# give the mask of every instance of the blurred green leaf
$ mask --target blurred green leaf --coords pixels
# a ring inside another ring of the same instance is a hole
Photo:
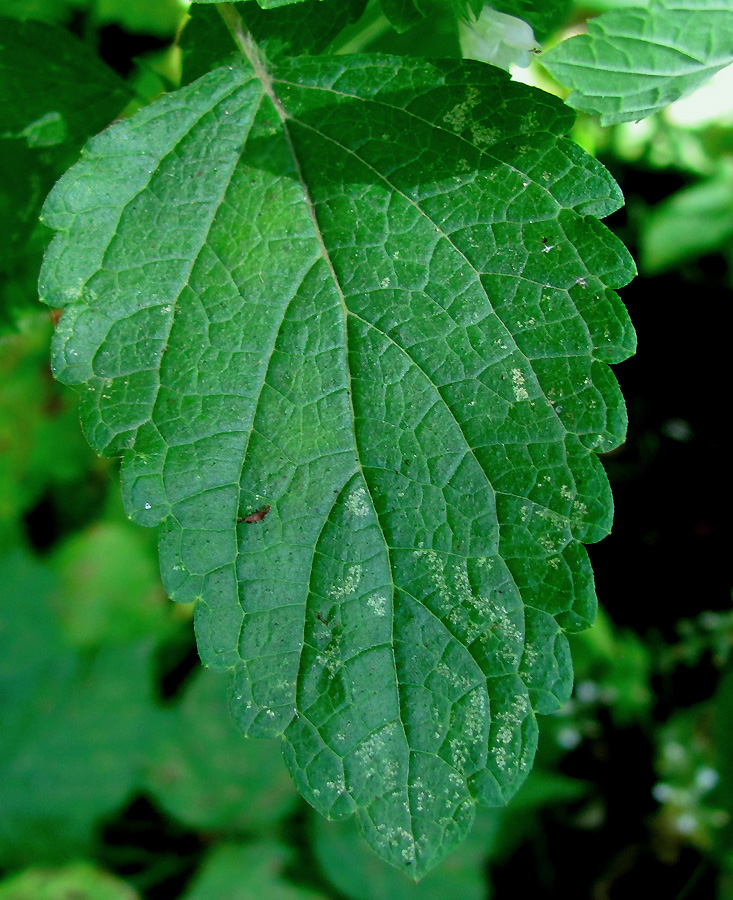
[[[138,894],[125,883],[87,863],[77,863],[58,869],[32,869],[21,872],[0,882],[0,900],[138,900]]]
[[[607,614],[601,610],[591,628],[584,633],[572,636],[571,645],[576,674],[576,687],[585,682],[592,690],[590,703],[598,702],[608,706],[616,723],[621,726],[644,717],[649,711],[653,696],[650,686],[652,663],[651,650],[640,637],[630,630],[614,628]]]
[[[43,200],[57,176],[75,160],[80,146],[87,137],[107,125],[123,108],[131,97],[129,88],[87,45],[62,28],[43,22],[0,18],[0,231],[4,234],[0,252],[0,331],[15,326],[19,314],[37,304],[37,273],[47,232],[38,228],[38,217]]]
[[[129,31],[172,37],[185,19],[188,3],[184,0],[93,0],[89,4],[94,21],[100,24],[116,23]]]
[[[273,59],[283,55],[316,54],[322,52],[343,27],[358,18],[365,6],[365,0],[307,0],[295,5],[263,12],[253,2],[244,7],[249,30],[261,44],[268,57]],[[183,84],[188,83],[204,75],[217,65],[223,64],[237,52],[225,24],[218,10],[205,5],[194,5],[179,44],[183,53]]]
[[[403,31],[409,28],[425,16],[425,11],[420,0],[380,0],[381,6],[385,15],[396,30]]]
[[[146,777],[148,788],[159,804],[178,820],[194,828],[231,834],[246,832],[256,833],[278,821],[292,810],[298,796],[283,762],[279,741],[267,740],[247,741],[234,723],[226,701],[227,677],[221,674],[204,670],[194,676],[177,705],[166,714],[151,746]]]
[[[48,147],[68,142],[78,144],[88,136],[106,126],[113,117],[121,111],[130,98],[129,90],[123,81],[85,44],[63,29],[41,22],[32,21],[22,22],[7,18],[0,20],[0,130],[3,137],[24,138],[29,147]]]
[[[489,889],[486,878],[486,866],[505,811],[496,809],[480,809],[476,817],[475,825],[465,842],[437,868],[417,883],[408,881],[404,874],[378,857],[362,840],[357,823],[352,819],[333,822],[314,815],[311,819],[313,849],[318,863],[324,875],[339,893],[352,900],[474,900],[482,900],[487,897]]]
[[[90,848],[97,823],[122,805],[139,779],[146,739],[156,713],[151,704],[151,641],[121,646],[109,645],[90,655],[78,655],[64,640],[51,607],[60,589],[51,571],[25,554],[18,553],[0,561],[0,716],[3,723],[0,742],[0,865],[19,865],[34,862],[61,862]]]
[[[733,246],[733,171],[722,171],[715,176],[678,192],[646,212],[642,220],[640,237],[641,249],[640,264],[646,274],[653,275],[665,271],[687,261],[708,253],[729,251]]]
[[[536,38],[541,41],[548,37],[552,32],[561,26],[567,21],[573,6],[573,0],[491,0],[491,6],[498,11],[523,19],[532,27]]]
[[[326,900],[320,892],[288,882],[285,871],[294,862],[294,854],[290,848],[274,843],[260,843],[247,845],[223,844],[213,849],[191,887],[184,894],[181,900]]]
[[[41,313],[21,320],[19,333],[0,337],[0,480],[0,543],[7,545],[20,519],[50,486],[89,478],[90,471],[98,468],[98,463],[79,433],[78,420],[78,399],[73,391],[64,390],[51,378],[48,357],[50,340],[53,329],[47,313]]]
[[[588,21],[588,33],[564,41],[542,56],[542,63],[560,83],[572,89],[567,101],[577,109],[599,115],[604,125],[641,119],[688,94],[719,70],[733,62],[733,7],[729,0],[653,0],[647,9],[638,8],[612,10]]]
[[[56,549],[52,559],[60,580],[61,600],[57,605],[58,614],[68,640],[76,647],[93,647],[105,643],[127,643],[146,636],[164,637],[171,629],[173,622],[167,597],[161,585],[155,552],[145,534],[128,523],[100,522],[83,532],[72,536]]]

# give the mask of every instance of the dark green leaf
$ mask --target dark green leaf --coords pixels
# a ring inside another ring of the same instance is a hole
[[[273,59],[283,55],[315,54],[322,52],[344,27],[358,18],[364,10],[366,0],[308,0],[300,3],[275,10],[262,11],[253,3],[242,3],[237,6],[246,12],[249,29],[268,57]],[[236,51],[221,16],[214,8],[199,5],[192,8],[191,19],[184,30],[181,42],[183,53],[184,83],[192,81],[229,59]]]
[[[284,735],[287,760],[299,789],[318,810],[334,818],[356,813],[365,836],[381,855],[419,877],[457,845],[470,828],[476,803],[505,804],[530,770],[536,739],[534,709],[556,709],[568,696],[571,678],[565,634],[589,625],[596,607],[590,568],[582,544],[607,534],[612,503],[597,453],[621,442],[627,421],[618,388],[608,366],[633,352],[633,331],[613,288],[628,282],[634,267],[622,245],[594,218],[617,209],[622,197],[608,173],[564,136],[573,119],[558,101],[481,65],[374,57],[300,58],[268,70],[229,6],[224,14],[243,55],[96,137],[48,198],[44,219],[59,232],[46,257],[40,285],[45,302],[66,307],[57,332],[53,365],[59,379],[83,386],[82,421],[93,447],[104,454],[124,453],[122,481],[128,509],[139,523],[159,524],[163,579],[175,600],[196,600],[196,635],[204,662],[233,672],[233,710],[249,736]]]
[[[492,0],[491,6],[501,12],[523,19],[531,25],[538,40],[543,40],[567,21],[573,6],[573,0]]]
[[[381,5],[384,13],[396,30],[401,31],[407,30],[424,16],[425,12],[421,5],[420,0],[380,0]]]
[[[0,132],[3,137],[24,137],[30,147],[43,147],[82,140],[105,126],[126,104],[130,95],[127,87],[88,47],[63,29],[36,21],[20,22],[10,19],[0,19]]]

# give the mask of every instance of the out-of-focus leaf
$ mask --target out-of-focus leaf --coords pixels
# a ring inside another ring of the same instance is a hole
[[[19,873],[0,882],[0,900],[138,900],[138,894],[129,886],[111,875],[85,863],[79,863],[56,869],[30,869]]]
[[[643,220],[641,230],[641,253],[640,264],[645,273],[652,275],[669,269],[681,263],[708,253],[730,250],[733,246],[733,174],[726,172],[678,192],[647,212]]]
[[[396,30],[403,31],[408,29],[422,18],[426,14],[420,0],[380,0],[381,6],[385,15]]]
[[[311,821],[314,853],[323,874],[339,893],[351,900],[468,900],[482,900],[487,897],[486,866],[505,812],[497,809],[480,809],[474,827],[466,841],[438,867],[419,882],[408,882],[402,873],[378,857],[362,840],[356,822],[352,819],[332,823],[314,815]]]
[[[98,466],[94,457],[78,433],[78,400],[73,392],[59,389],[50,376],[48,353],[52,327],[47,314],[42,313],[22,320],[19,333],[0,338],[0,509],[0,544],[5,545],[20,519],[50,486],[79,480]]]
[[[343,27],[358,18],[365,6],[365,0],[306,0],[300,3],[272,10],[263,11],[252,1],[244,6],[250,31],[259,40],[266,55],[273,59],[283,55],[295,56],[322,52]],[[183,53],[183,82],[187,83],[200,77],[235,54],[236,50],[222,18],[216,9],[205,5],[194,5],[191,11],[191,17],[184,30],[180,42]]]
[[[618,725],[623,726],[644,716],[649,710],[653,695],[650,688],[652,661],[651,650],[638,635],[627,629],[615,629],[604,612],[600,611],[594,624],[588,631],[571,637],[571,644],[576,670],[576,682],[592,683],[597,700],[610,708],[611,715]]]
[[[562,42],[542,57],[542,63],[560,83],[572,89],[568,102],[577,109],[599,115],[603,125],[642,119],[692,91],[715,73],[733,61],[733,6],[729,0],[653,0],[647,8],[634,8],[609,11],[588,22],[588,35],[580,35]]]
[[[41,21],[22,21],[0,16],[0,232],[3,236],[0,252],[0,332],[14,327],[20,314],[37,303],[36,278],[45,236],[36,226],[43,199],[59,174],[73,162],[84,139],[105,126],[123,108],[130,98],[129,88],[89,47],[62,28]]]
[[[43,21],[51,23],[62,22],[70,16],[73,10],[80,5],[79,0],[0,0],[0,17],[7,17],[22,20],[30,19]]]
[[[93,53],[92,49],[65,30],[45,23],[33,21],[21,22],[8,18],[0,20],[0,134],[4,137],[24,138],[30,147],[52,146],[68,142],[76,143],[105,126],[128,102],[130,93],[124,82]]]
[[[97,823],[122,805],[137,782],[154,711],[151,705],[151,645],[148,641],[124,646],[109,646],[92,655],[79,655],[65,643],[50,606],[59,593],[59,585],[46,568],[20,552],[0,562],[0,741],[0,865],[20,865],[36,862],[61,862],[88,849]]]
[[[190,888],[184,894],[182,900],[326,900],[322,894],[309,888],[289,882],[284,870],[293,863],[293,854],[290,848],[274,843],[258,843],[245,845],[229,844],[218,845],[210,854]]]
[[[154,551],[140,530],[127,523],[101,522],[65,541],[54,554],[53,561],[58,572],[62,596],[56,608],[68,639],[76,646],[94,647],[104,643],[125,643],[147,636],[163,636],[171,629],[170,605],[162,588]]]
[[[94,20],[102,24],[113,22],[132,32],[139,32],[164,36],[172,36],[184,21],[188,5],[187,0],[92,0],[91,4]]]
[[[180,821],[194,828],[233,834],[245,832],[255,833],[279,820],[293,808],[297,795],[283,762],[278,742],[270,740],[246,741],[233,721],[226,702],[227,677],[212,671],[203,671],[193,678],[179,703],[161,721],[161,727],[151,747],[146,778],[149,789],[159,804]]]

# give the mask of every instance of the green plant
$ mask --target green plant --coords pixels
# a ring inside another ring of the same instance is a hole
[[[82,426],[99,454],[121,457],[125,508],[136,522],[158,526],[162,579],[173,600],[195,603],[196,641],[205,666],[231,672],[231,708],[243,732],[255,737],[282,736],[285,757],[298,789],[317,810],[334,819],[355,814],[364,837],[381,856],[419,878],[457,846],[470,830],[477,804],[503,806],[531,768],[537,740],[536,714],[559,710],[570,696],[572,672],[566,633],[586,629],[596,612],[592,575],[583,546],[608,534],[613,513],[608,483],[597,455],[623,442],[627,415],[610,366],[634,352],[634,332],[616,292],[635,272],[628,251],[598,220],[620,207],[622,196],[608,172],[567,137],[575,117],[561,101],[480,62],[401,55],[343,53],[385,31],[386,15],[408,36],[421,27],[457,45],[456,17],[469,15],[460,0],[376,3],[246,1],[238,4],[198,4],[183,32],[183,84],[94,137],[44,202],[43,223],[55,231],[40,274],[40,299],[62,312],[54,343],[54,375],[81,390]],[[546,56],[549,70],[574,89],[572,104],[616,121],[648,113],[694,87],[733,57],[733,15],[727,2],[653,3],[648,10],[604,13],[589,37],[562,42]],[[42,157],[48,173],[62,169],[92,125],[85,111],[99,108],[108,122],[130,98],[110,72],[90,81],[80,47],[49,49],[74,62],[38,103],[23,74],[34,62],[20,53],[0,69],[14,113],[3,137]],[[567,3],[497,3],[546,32],[565,21]],[[6,23],[7,47],[51,41],[50,26]],[[469,28],[492,29],[499,20],[472,2]],[[25,212],[17,241],[28,241],[33,217]],[[654,83],[637,95],[641,68]]]

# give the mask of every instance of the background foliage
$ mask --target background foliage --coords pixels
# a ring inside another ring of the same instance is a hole
[[[617,371],[630,411],[629,440],[604,460],[614,488],[617,509],[613,537],[590,550],[604,613],[590,631],[571,639],[577,680],[570,705],[545,721],[536,768],[508,810],[483,810],[468,842],[417,886],[378,860],[358,839],[352,822],[326,823],[299,799],[272,744],[242,740],[229,717],[219,675],[198,669],[187,608],[170,605],[159,583],[153,534],[129,524],[121,509],[116,462],[98,460],[80,435],[76,394],[51,380],[47,352],[54,323],[36,302],[35,280],[48,236],[36,220],[44,195],[77,154],[82,141],[124,110],[146,102],[177,79],[178,56],[172,47],[183,12],[174,2],[4,0],[0,12],[10,18],[0,40],[0,53],[13,52],[14,30],[37,29],[37,39],[69,42],[89,96],[70,83],[68,121],[77,124],[61,131],[39,109],[32,132],[20,134],[8,113],[0,148],[0,219],[8,236],[0,252],[0,548],[0,868],[0,898],[111,898],[431,898],[500,896],[524,888],[538,896],[616,897],[653,878],[663,896],[733,896],[732,767],[733,682],[729,658],[733,629],[719,485],[725,479],[719,413],[724,407],[724,332],[718,325],[731,288],[733,255],[733,115],[726,119],[714,97],[708,118],[678,107],[643,124],[603,129],[581,116],[575,137],[609,166],[624,190],[628,205],[610,221],[640,262],[641,275],[623,294],[639,333],[640,353]],[[438,16],[398,33],[382,25],[377,14],[369,48],[385,50],[450,50]],[[534,23],[540,37],[589,9],[558,4],[557,20]],[[89,78],[100,57],[116,74]]]

